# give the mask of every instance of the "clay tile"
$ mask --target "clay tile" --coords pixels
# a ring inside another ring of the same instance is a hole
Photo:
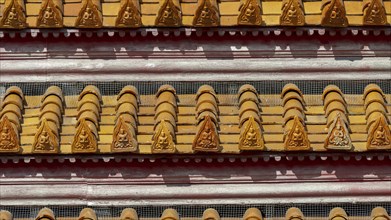
[[[23,92],[19,87],[15,86],[12,86],[8,88],[5,93],[4,98],[5,99],[8,95],[12,94],[16,94],[23,100],[24,100],[24,96]]]
[[[86,94],[82,100],[78,102],[77,110],[79,111],[81,107],[87,103],[91,103],[97,106],[99,110],[100,113],[101,109],[100,102],[98,99],[95,95],[91,94]]]
[[[9,211],[4,210],[0,210],[0,220],[12,220],[13,218],[12,212],[11,214]]]
[[[285,103],[283,107],[284,107],[284,113],[290,109],[297,109],[303,111],[304,109],[303,103],[296,99],[291,99]]]
[[[242,94],[239,99],[239,105],[241,105],[244,103],[242,102],[251,101],[257,103],[259,103],[259,99],[258,95],[255,94],[250,92],[246,92]]]
[[[63,113],[64,108],[63,110],[63,104],[61,100],[58,96],[49,96],[47,97],[46,97],[44,101],[42,103],[40,108],[41,112],[42,110],[46,105],[53,104],[58,106]]]
[[[386,210],[382,207],[376,207],[372,210],[371,215],[371,220],[391,220],[391,219]]]
[[[45,102],[44,101],[46,98],[47,97],[51,95],[54,95],[60,98],[63,103],[64,99],[63,94],[61,89],[57,86],[50,86],[46,91],[42,97],[41,102]]]
[[[283,98],[287,92],[292,91],[296,92],[297,93],[302,97],[303,97],[303,95],[301,91],[295,84],[289,83],[290,84],[286,84],[283,88],[281,92],[281,98]]]
[[[197,105],[196,108],[197,115],[202,112],[205,111],[209,111],[217,115],[218,113],[218,109],[214,103],[208,102],[204,102],[202,103]]]
[[[381,104],[385,106],[385,101],[383,95],[377,92],[372,92],[367,95],[365,100],[364,101],[364,107],[367,108],[367,106],[374,102],[380,103]]]
[[[174,129],[176,130],[176,120],[174,116],[171,113],[165,112],[158,115],[155,115],[155,119],[154,130],[155,130],[157,125],[163,120],[168,122],[169,123],[174,127],[175,127]]]
[[[137,127],[137,123],[136,119],[133,115],[126,113],[120,113],[122,114],[118,115],[116,120],[120,117],[122,117],[124,121],[124,122],[129,123],[135,128]]]
[[[199,98],[202,94],[207,93],[211,94],[215,97],[217,104],[218,102],[217,96],[213,88],[209,85],[203,85],[201,86],[200,86],[196,94],[196,100],[197,102]]]
[[[138,215],[135,209],[129,208],[127,208],[123,210],[120,217],[120,220],[139,220]]]
[[[86,219],[93,220],[97,220],[97,218],[96,214],[94,210],[90,208],[84,208],[80,213],[78,220],[88,220]]]
[[[42,208],[37,215],[35,220],[39,220],[43,219],[48,220],[55,220],[55,216],[52,210],[48,208]]]
[[[335,207],[337,208],[334,208],[330,211],[329,216],[329,220],[348,220],[348,216],[345,211],[345,210],[339,207]]]
[[[78,101],[82,100],[83,97],[87,94],[93,94],[97,97],[100,102],[102,99],[100,91],[96,86],[92,85],[87,85],[89,86],[86,86],[80,94],[78,100]]]
[[[158,115],[164,112],[171,114],[175,119],[177,118],[176,111],[176,109],[171,105],[159,105],[157,109],[156,108],[155,116],[154,118],[156,119]]]
[[[220,216],[218,212],[215,209],[210,208],[206,209],[203,213],[203,215],[202,220],[220,220]]]
[[[254,86],[253,86],[249,84],[244,84],[246,85],[242,85],[239,89],[238,91],[239,97],[245,92],[251,92],[257,95],[258,95],[257,91]]]
[[[21,126],[20,121],[17,115],[13,113],[7,113],[9,114],[4,114],[0,119],[0,121],[6,117],[7,117],[8,121],[14,126],[15,132],[18,133],[18,132],[15,131],[21,131]]]
[[[90,111],[85,111],[81,113],[77,119],[77,123],[76,125],[77,127],[82,119],[88,120],[92,122],[98,127],[98,124],[99,120],[95,113],[94,113]]]
[[[242,114],[246,111],[253,111],[259,114],[260,110],[259,112],[259,107],[257,103],[249,101],[248,101],[244,103],[240,106],[239,112],[239,116],[240,118]]]
[[[135,117],[137,117],[137,110],[135,106],[129,103],[125,103],[121,104],[118,108],[117,110],[116,108],[116,115],[117,117],[122,114],[125,113],[127,113],[133,115]]]
[[[324,88],[322,96],[322,100],[324,100],[328,93],[333,92],[339,93],[343,98],[343,94],[339,87],[335,85],[329,85]]]
[[[159,97],[161,93],[165,92],[169,92],[173,94],[175,96],[176,96],[176,92],[175,88],[170,85],[164,85],[160,86],[156,94],[156,97]]]
[[[179,216],[178,212],[174,209],[165,209],[162,214],[161,218],[159,219],[164,220],[178,220],[180,219]]]
[[[7,114],[5,113],[11,112],[17,115],[20,120],[22,119],[22,112],[21,110],[17,105],[13,104],[7,104],[9,105],[5,105],[3,109],[1,110],[0,117],[2,117],[2,115]]]
[[[252,111],[246,111],[241,115],[240,116],[239,127],[242,127],[245,122],[251,117],[260,125],[261,123],[260,116],[259,118],[259,113]]]
[[[283,105],[284,105],[290,100],[295,99],[303,103],[303,106],[305,102],[304,101],[303,97],[299,94],[295,92],[289,92],[285,93],[285,94],[282,101]]]
[[[139,102],[139,96],[138,89],[136,87],[128,85],[128,86],[123,87],[123,88],[120,92],[117,97],[117,100],[119,100],[123,95],[128,94],[133,94],[136,98],[138,104]]]
[[[371,104],[367,106],[365,113],[366,115],[366,119],[368,118],[371,113],[375,112],[379,112],[385,115],[386,115],[386,110],[384,105],[378,102],[375,102],[371,103]]]
[[[208,111],[204,111],[200,113],[197,116],[197,125],[204,120],[206,116],[210,117],[211,121],[217,126],[218,126],[218,122],[217,117],[215,114],[212,114]]]
[[[287,210],[285,219],[288,220],[303,220],[304,218],[304,216],[300,209],[296,208],[297,207],[292,207]]]
[[[100,118],[100,113],[99,115],[100,109],[95,104],[91,103],[84,103],[78,110],[77,118],[79,118],[82,113],[86,111],[92,112],[98,117],[96,118]],[[132,106],[131,104],[130,106]]]
[[[1,102],[1,107],[3,107],[9,104],[13,104],[18,106],[21,109],[23,109],[24,105],[23,106],[23,101],[18,95],[14,94],[11,94],[6,97],[8,98],[4,98],[2,104]]]
[[[251,208],[247,209],[243,217],[243,220],[263,220],[262,214],[259,209],[255,208]]]
[[[332,111],[336,111],[337,110],[342,112],[345,113],[347,112],[346,107],[343,103],[339,102],[331,102],[327,107],[325,110],[326,118]]]
[[[57,105],[53,104],[47,104],[49,105],[44,105],[46,106],[42,109],[41,110],[39,118],[41,118],[45,113],[50,112],[51,112],[57,115],[61,122],[62,118],[62,114],[61,110]]]
[[[338,102],[346,106],[347,105],[345,101],[341,95],[340,97],[340,94],[334,92],[330,92],[325,98],[323,106],[324,111],[331,103]]]
[[[372,92],[376,92],[380,93],[384,98],[385,96],[381,88],[376,84],[370,84],[366,86],[364,90],[363,99],[365,100],[368,94]]]

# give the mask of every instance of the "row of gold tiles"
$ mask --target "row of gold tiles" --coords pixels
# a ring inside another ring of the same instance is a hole
[[[0,120],[0,148],[2,152],[37,153],[101,153],[124,152],[153,153],[193,153],[198,151],[232,153],[238,153],[244,150],[290,151],[305,150],[319,151],[332,150],[364,151],[369,150],[386,150],[391,149],[390,119],[389,106],[381,88],[373,84],[368,85],[365,89],[361,104],[353,106],[348,105],[338,87],[331,85],[325,88],[322,97],[324,106],[307,106],[303,95],[298,87],[292,84],[286,84],[281,93],[282,106],[260,106],[259,95],[253,86],[245,85],[240,88],[235,105],[220,105],[218,97],[211,86],[205,85],[200,87],[196,95],[192,96],[196,101],[195,106],[178,106],[178,97],[174,88],[168,85],[161,86],[156,95],[154,103],[145,103],[141,106],[137,88],[130,86],[125,86],[115,99],[111,98],[106,100],[116,100],[116,106],[103,105],[99,89],[94,86],[88,86],[82,91],[72,107],[64,106],[65,100],[59,87],[50,87],[42,97],[24,97],[23,92],[17,87],[8,88],[1,104]],[[26,99],[29,105],[25,106]]]
[[[262,25],[271,26],[277,25],[288,26],[319,25],[327,27],[345,27],[349,25],[389,25],[391,19],[390,12],[390,2],[379,0],[347,1],[339,0],[326,0],[315,2],[302,2],[302,0],[264,1],[256,0],[248,0],[228,2],[217,2],[217,0],[201,0],[197,2],[181,2],[177,0],[172,0],[145,2],[137,0],[119,0],[115,2],[106,3],[99,0],[83,0],[79,2],[63,2],[59,0],[44,0],[40,2],[34,2],[19,0],[5,0],[0,6],[2,16],[0,26],[4,28],[25,28],[29,27],[50,28],[70,27],[85,28],[117,27],[126,28],[135,28],[143,26],[177,27],[184,26],[207,27],[245,25],[258,26]]]
[[[365,219],[378,220],[390,220],[390,217],[387,212],[383,207],[376,207],[371,211],[371,216]],[[329,214],[329,220],[347,220],[350,218],[347,214],[344,209],[337,207],[331,210]],[[249,208],[243,215],[243,220],[263,220],[264,218],[260,210],[256,208]],[[304,220],[305,217],[300,209],[292,207],[286,211],[285,220]],[[118,220],[138,220],[139,218],[138,214],[136,210],[131,208],[125,208],[122,212]],[[56,217],[51,209],[47,208],[42,208],[39,212],[35,220],[56,220]],[[80,212],[78,220],[98,220],[98,217],[93,209],[89,208],[85,208]],[[160,220],[181,220],[179,213],[174,209],[167,209],[163,211]],[[204,211],[201,220],[220,220],[221,218],[217,210],[210,208]],[[8,211],[2,210],[0,213],[0,220],[13,220],[12,214]]]

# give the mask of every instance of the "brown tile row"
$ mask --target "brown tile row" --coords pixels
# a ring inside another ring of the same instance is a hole
[[[391,150],[390,113],[391,106],[386,101],[391,94],[384,94],[381,88],[375,84],[366,85],[363,95],[345,95],[336,85],[330,85],[325,88],[322,95],[314,95],[323,101],[323,105],[306,104],[307,95],[303,95],[300,89],[295,84],[286,84],[280,94],[270,95],[261,95],[252,85],[243,85],[238,91],[235,102],[226,102],[227,94],[216,94],[215,90],[209,85],[200,86],[196,94],[178,95],[173,87],[169,85],[161,86],[154,97],[147,95],[140,96],[136,88],[132,86],[125,86],[117,96],[102,96],[98,88],[92,85],[86,86],[77,97],[64,96],[60,88],[55,86],[50,86],[42,96],[25,96],[20,88],[13,86],[7,89],[0,104],[0,152],[29,154],[56,153],[66,154],[73,153],[116,153],[127,152],[155,154],[210,152],[237,153],[244,151],[344,151]],[[269,99],[281,99],[278,103],[262,103],[263,96]],[[362,100],[350,104],[345,100]]]
[[[189,1],[169,0],[159,1],[153,0],[149,1],[129,0],[76,0],[72,1],[48,0],[0,0],[0,28],[11,28],[15,29],[32,28],[58,28],[65,27],[88,28],[116,27],[121,28],[136,28],[144,26],[171,27],[191,26],[198,27],[233,26],[273,26],[277,25],[290,26],[319,25],[325,27],[338,27],[374,25],[388,26],[391,20],[390,2],[381,0],[346,1],[340,0],[328,0],[305,2],[301,0],[264,1],[256,0],[237,0],[223,1],[209,0]]]
[[[362,219],[381,220],[389,220],[391,219],[387,212],[383,207],[377,207],[372,210],[370,217]],[[285,220],[303,220],[306,218],[303,214],[300,209],[293,207],[286,210]],[[337,207],[331,210],[329,214],[329,220],[347,220],[350,218],[347,214],[344,209]],[[260,210],[256,208],[249,208],[243,215],[243,220],[263,220],[264,218]],[[119,220],[138,220],[139,218],[138,214],[136,210],[131,208],[125,208],[120,215]],[[90,208],[84,208],[79,215],[78,220],[99,220],[94,210]],[[55,220],[56,217],[51,209],[47,208],[42,208],[39,212],[35,220]],[[181,220],[179,213],[174,209],[165,209],[160,218],[162,220]],[[207,220],[221,220],[219,213],[215,209],[209,208],[204,211],[202,217],[198,219]],[[12,213],[2,210],[0,213],[0,220],[13,220]]]

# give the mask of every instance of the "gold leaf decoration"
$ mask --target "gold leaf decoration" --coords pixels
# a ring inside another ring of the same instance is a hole
[[[303,125],[297,116],[294,116],[294,121],[292,126],[288,132],[285,137],[284,143],[285,145],[285,149],[290,151],[301,150],[309,150],[310,148],[310,143],[308,139],[307,133]]]
[[[368,139],[367,142],[367,149],[372,150],[372,149],[377,150],[387,149],[391,149],[391,134],[390,129],[388,125],[384,116],[379,116],[374,123],[374,125],[369,133]]]
[[[33,145],[33,153],[57,153],[59,148],[59,139],[52,130],[49,126],[47,120],[44,118],[35,136],[34,142]]]
[[[387,24],[387,20],[386,11],[382,0],[369,0],[364,3],[363,10],[363,24],[366,25],[385,25]]]
[[[0,152],[19,152],[20,148],[20,147],[17,134],[14,129],[11,122],[9,120],[7,116],[4,116],[2,120],[0,122]]]
[[[347,128],[345,121],[341,119],[341,115],[339,113],[329,128],[329,131],[327,137],[325,141],[325,148],[327,149],[342,150],[350,150],[352,147],[352,143],[350,138],[349,131]]]
[[[305,25],[305,19],[302,1],[300,0],[284,0],[282,6],[282,13],[280,17],[280,25],[289,26],[301,26]]]
[[[220,22],[219,15],[219,11],[217,7],[217,3],[216,0],[201,0],[201,1],[197,9],[194,17],[193,24],[194,26],[205,27],[209,27],[218,26]]]
[[[26,27],[27,26],[26,22],[26,18],[25,11],[23,5],[23,1],[14,0],[10,0],[6,2],[6,4],[1,21],[0,22],[0,26],[3,28],[8,28],[21,29]]]
[[[112,152],[132,152],[137,151],[138,147],[137,146],[137,142],[134,137],[134,135],[131,131],[130,128],[125,122],[122,117],[119,117],[114,129],[113,137],[113,141],[111,147]]]
[[[193,150],[196,151],[206,151],[217,152],[221,150],[220,147],[219,139],[217,133],[216,127],[214,123],[212,121],[209,115],[206,115],[204,119],[200,128],[198,131],[196,136],[193,142]]]
[[[322,20],[321,22],[322,26],[335,27],[347,27],[348,25],[348,21],[346,15],[346,11],[343,2],[343,0],[327,0],[322,6]]]
[[[37,21],[37,26],[40,27],[54,27],[58,28],[63,26],[63,18],[62,13],[59,7],[59,6],[54,3],[54,0],[45,0],[42,2],[42,6],[39,13]]]
[[[179,4],[179,2],[175,5],[173,0],[165,0],[159,10],[159,12],[155,22],[155,25],[160,26],[171,26],[176,27],[174,26],[179,26],[182,24],[181,19],[181,12]]]
[[[83,153],[96,152],[97,150],[97,143],[95,135],[92,132],[90,128],[87,124],[85,119],[81,119],[80,123],[77,129],[72,145],[72,152],[77,153]]]
[[[242,150],[260,150],[264,149],[264,143],[262,138],[261,131],[259,125],[255,121],[252,115],[249,119],[247,124],[244,130],[240,135],[239,142],[239,149]]]
[[[238,17],[238,24],[241,25],[260,25],[262,24],[261,11],[261,5],[259,1],[260,0],[246,0],[246,2],[240,6],[240,13]]]
[[[137,0],[125,0],[125,3],[123,4],[122,5],[116,20],[116,27],[138,27],[142,26],[141,16],[140,7]]]
[[[102,15],[100,10],[97,5],[93,3],[93,0],[85,0],[82,9],[81,9],[77,18],[75,26],[77,27],[84,28],[98,28],[102,27]]]
[[[153,137],[152,152],[153,153],[173,153],[177,150],[176,149],[174,144],[172,135],[168,128],[167,129],[166,121],[162,120],[159,124],[158,130],[156,132]]]

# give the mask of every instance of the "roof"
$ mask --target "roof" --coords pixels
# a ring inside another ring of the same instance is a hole
[[[126,86],[118,93],[114,95],[101,93],[97,87],[92,85],[87,86],[77,95],[63,95],[62,90],[56,86],[48,87],[43,95],[24,95],[22,90],[15,86],[8,87],[0,104],[0,130],[1,136],[0,152],[8,154],[77,154],[81,153],[98,154],[128,153],[137,154],[193,154],[197,153],[212,154],[250,154],[288,152],[333,152],[352,153],[391,150],[390,116],[391,108],[391,94],[385,94],[377,84],[368,84],[362,94],[343,94],[339,88],[333,85],[327,86],[322,94],[303,94],[295,84],[286,84],[280,94],[259,94],[253,86],[247,84],[240,87],[236,94],[217,94],[212,86],[202,85],[196,94],[180,94],[170,85],[162,85],[155,94],[140,95],[135,86]]]
[[[353,219],[369,218],[375,220],[388,220],[391,218],[383,207],[374,207],[366,217],[357,217],[348,215],[344,208],[336,207],[330,210],[328,219],[332,220]],[[144,218],[138,215],[137,211],[132,208],[124,208],[120,214],[120,216],[111,218],[112,219],[127,220],[150,219],[170,220],[191,219],[195,219],[194,217],[190,218],[180,217],[180,214],[187,216],[188,213],[178,213],[177,210],[170,208],[165,209],[161,214],[161,218]],[[271,219],[299,220],[304,220],[306,217],[300,209],[295,207],[286,207],[285,218],[273,218]],[[240,219],[238,218],[221,217],[218,211],[212,208],[208,208],[203,211],[202,216],[197,216],[197,219],[207,220],[234,219]],[[242,215],[242,220],[258,220],[269,219],[271,218],[265,218],[262,213],[258,208],[248,208]],[[100,218],[93,208],[85,208],[80,211],[78,219],[81,220],[96,220]],[[44,219],[45,220],[55,220],[56,216],[52,210],[48,208],[42,208],[38,213],[35,219],[38,220]],[[3,220],[12,220],[13,218],[12,213],[1,209],[0,214]],[[327,219],[314,216],[311,216],[312,219]],[[235,213],[235,215],[241,215],[239,213]]]
[[[182,0],[167,0],[163,1],[153,0],[67,0],[63,1],[55,0],[38,1],[34,0],[0,0],[0,27],[20,29],[27,28],[114,28],[163,27],[216,27],[239,26],[311,26],[334,27],[361,26],[389,26],[391,22],[391,5],[390,1],[374,0],[357,1],[353,0],[332,0],[312,1],[290,0],[279,1],[269,0],[262,1],[256,0],[225,0],[221,1],[211,0]]]

